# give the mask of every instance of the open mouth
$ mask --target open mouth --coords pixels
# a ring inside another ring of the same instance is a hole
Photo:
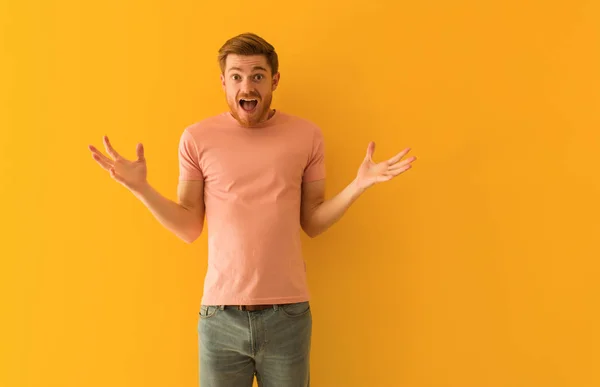
[[[251,112],[254,111],[258,103],[258,99],[240,99],[239,103],[243,110],[247,112]]]

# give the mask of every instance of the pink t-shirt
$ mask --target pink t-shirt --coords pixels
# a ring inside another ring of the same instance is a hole
[[[325,178],[323,135],[318,126],[304,119],[276,111],[272,118],[252,128],[243,127],[227,112],[205,119],[185,128],[179,144],[180,180],[203,180],[208,234],[208,267],[204,284],[203,305],[248,305],[289,303],[309,301],[309,294],[306,278],[306,267],[302,253],[300,235],[301,183]]]

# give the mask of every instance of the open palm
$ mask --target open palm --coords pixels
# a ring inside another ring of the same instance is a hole
[[[405,171],[411,168],[411,163],[417,158],[413,156],[404,160],[400,160],[410,151],[410,147],[405,149],[393,157],[385,161],[376,164],[372,159],[375,148],[375,142],[370,142],[368,146],[366,156],[359,168],[356,179],[356,183],[360,188],[364,189],[368,188],[374,184],[390,180]]]
[[[137,159],[133,161],[128,160],[122,157],[112,146],[107,136],[103,136],[103,141],[106,151],[110,158],[101,153],[98,149],[91,145],[87,146],[92,153],[92,157],[97,161],[100,166],[109,172],[111,177],[129,189],[133,191],[139,190],[147,182],[147,169],[143,146],[142,144],[138,144],[136,149]]]

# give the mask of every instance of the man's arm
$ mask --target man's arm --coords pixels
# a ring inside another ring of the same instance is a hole
[[[308,236],[315,237],[325,231],[331,226],[341,219],[352,203],[354,203],[365,190],[358,187],[355,180],[350,184],[336,196],[328,200],[325,200],[325,179],[312,182],[303,183],[302,188],[301,215],[301,226]]]
[[[191,181],[180,181],[178,187],[178,203],[170,200],[163,196],[147,183],[139,190],[132,193],[145,205],[162,225],[187,243],[191,243],[201,235],[203,229],[205,212],[204,195],[204,183],[201,179]]]
[[[132,161],[124,158],[113,148],[107,136],[103,136],[103,140],[107,153],[110,157],[105,156],[95,147],[90,144],[89,148],[95,161],[104,169],[108,171],[111,177],[131,191],[136,197],[142,201],[160,223],[183,240],[190,243],[199,237],[203,229],[205,208],[204,199],[204,181],[200,178],[188,181],[181,179],[178,186],[178,199],[179,203],[169,200],[156,191],[147,181],[147,168],[143,145],[138,143],[136,150],[138,159]]]
[[[377,183],[388,181],[405,171],[411,168],[411,164],[417,157],[411,157],[401,160],[411,149],[407,148],[388,160],[375,164],[372,159],[375,147],[375,143],[371,142],[368,147],[366,156],[359,169],[356,178],[343,190],[339,194],[328,200],[325,200],[325,179],[302,184],[301,209],[301,225],[304,231],[311,237],[317,236],[339,221],[351,205],[370,187]]]

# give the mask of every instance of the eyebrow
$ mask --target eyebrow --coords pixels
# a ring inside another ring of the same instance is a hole
[[[252,70],[253,71],[261,70],[262,71],[267,72],[267,69],[261,66],[254,66]],[[232,71],[236,71],[243,72],[243,71],[241,68],[237,67],[233,67],[229,69],[228,72]]]

